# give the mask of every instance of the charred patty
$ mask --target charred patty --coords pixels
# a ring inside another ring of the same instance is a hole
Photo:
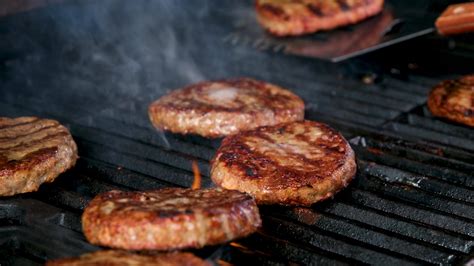
[[[347,185],[354,176],[356,171],[356,166],[354,153],[347,141],[337,132],[325,124],[309,121],[302,121],[283,125],[262,127],[252,131],[242,132],[224,139],[213,160],[211,171],[211,178],[217,185],[227,189],[237,190],[251,194],[259,204],[309,205],[332,196]]]
[[[330,30],[342,26],[356,23],[376,14],[382,11],[384,0],[256,0],[256,8],[257,18],[261,25],[271,33],[278,36],[299,35],[316,32],[322,30]]]
[[[101,266],[105,265],[109,266],[150,265],[173,266],[210,266],[211,264],[196,256],[191,253],[184,252],[166,253],[154,255],[146,255],[136,254],[120,250],[104,250],[85,254],[75,258],[69,258],[53,260],[46,263],[46,266],[60,266],[64,265],[73,266]]]
[[[21,193],[36,191],[42,183],[54,181],[57,176],[73,166],[77,159],[77,147],[68,130],[57,121],[32,117],[28,117],[10,118],[0,117],[0,196],[8,196]]]
[[[429,95],[427,104],[429,109],[434,116],[442,117],[460,123],[473,127],[474,127],[474,75],[468,75],[456,80],[449,80],[442,82],[433,88]]]
[[[82,217],[83,230],[86,237],[91,243],[104,246],[132,250],[168,250],[194,247],[195,248],[227,242],[233,239],[246,236],[254,232],[261,225],[258,209],[253,198],[244,193],[219,189],[210,189],[198,190],[175,188],[167,188],[158,190],[138,192],[111,191],[99,195],[92,200],[85,210]]]
[[[195,134],[213,138],[237,133],[242,130],[247,130],[266,125],[273,125],[288,122],[302,120],[304,116],[304,103],[299,97],[287,90],[272,84],[247,78],[233,79],[198,83],[172,92],[162,97],[150,105],[149,110],[150,119],[156,128],[182,134]]]

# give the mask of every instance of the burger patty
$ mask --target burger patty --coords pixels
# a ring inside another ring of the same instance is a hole
[[[68,130],[58,122],[53,120],[30,117],[8,118],[0,117],[0,196],[8,196],[21,193],[36,191],[42,183],[54,181],[57,176],[73,166],[78,158],[77,153],[77,147]]]
[[[155,127],[162,130],[168,130],[172,132],[186,134],[190,133],[213,138],[237,133],[242,130],[247,130],[262,126],[301,120],[304,118],[304,103],[299,97],[287,90],[272,84],[247,78],[238,78],[226,80],[202,82],[174,91],[162,97],[150,105],[149,110],[150,119]]]
[[[252,197],[241,192],[218,189],[195,190],[178,188],[166,188],[157,190],[138,192],[111,191],[96,196],[85,209],[82,218],[83,231],[86,237],[91,243],[110,247],[133,250],[168,250],[194,247],[195,248],[222,243],[251,234],[261,225],[258,209]]]
[[[355,155],[347,141],[337,132],[325,124],[309,121],[302,121],[283,125],[262,127],[252,131],[242,132],[224,139],[212,162],[211,173],[211,178],[217,185],[227,189],[237,190],[251,194],[259,204],[301,205],[307,206],[332,196],[347,185],[354,176],[356,171]]]
[[[473,127],[474,127],[474,75],[468,75],[456,80],[448,80],[440,83],[432,89],[429,95],[427,103],[429,109],[434,116],[442,117],[460,123]]]
[[[316,32],[322,30],[330,30],[342,26],[356,23],[376,14],[382,11],[384,0],[256,0],[256,8],[257,18],[261,25],[271,33],[278,36],[299,35]]]
[[[69,258],[53,260],[46,263],[46,266],[59,266],[63,265],[74,266],[100,266],[104,265],[111,266],[146,265],[177,266],[177,265],[190,266],[210,266],[211,264],[196,256],[191,253],[184,252],[168,253],[153,255],[142,255],[120,250],[104,250],[85,254],[75,258]]]

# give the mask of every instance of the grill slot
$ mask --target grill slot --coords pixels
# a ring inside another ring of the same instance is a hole
[[[370,150],[364,150],[358,149],[364,157],[375,162],[380,163],[391,166],[396,167],[422,175],[426,175],[444,180],[444,181],[453,182],[451,183],[463,185],[472,188],[472,177],[468,175],[468,171],[462,172],[454,170],[444,168],[435,164],[438,160],[429,161],[426,164],[406,159],[408,156],[404,157],[400,156],[400,157],[391,155],[389,154],[382,157],[378,156],[374,153],[380,152],[369,147]],[[454,166],[464,167],[470,167],[470,165],[459,163],[461,164]],[[441,165],[452,165],[445,161],[442,161]],[[424,158],[420,156],[416,159]]]
[[[125,168],[115,166],[89,158],[81,157],[81,160],[77,163],[76,167],[78,172],[82,172],[91,177],[108,181],[117,184],[124,184],[128,187],[135,189],[140,189],[163,188],[172,184],[161,182],[156,178],[135,172]]]
[[[412,187],[397,186],[396,184],[392,184],[388,185],[384,183],[377,177],[374,178],[366,175],[360,175],[360,177],[356,180],[358,187],[368,190],[375,193],[379,193],[390,197],[398,199],[435,210],[460,217],[462,217],[473,220],[473,213],[467,213],[472,207],[468,205],[455,201],[439,197]]]
[[[55,225],[61,226],[68,229],[81,233],[82,231],[81,217],[80,214],[66,211],[61,211],[63,212],[59,213],[47,221]]]
[[[359,162],[359,166],[363,169],[365,173],[383,180],[386,182],[406,185],[446,197],[469,203],[473,203],[472,194],[471,190],[466,189],[428,178],[425,176],[416,175],[393,168],[376,164],[375,163]]]
[[[375,194],[374,192],[358,189],[357,188],[349,192],[347,198],[342,200],[346,203],[354,203],[363,207],[375,210],[397,219],[408,220],[415,223],[422,224],[447,230],[454,233],[472,237],[474,234],[472,230],[472,226],[471,221],[460,217],[456,217],[420,206],[414,206],[413,203],[401,201],[397,199]]]
[[[329,236],[326,231],[325,234],[320,234],[304,226],[273,217],[264,217],[264,226],[267,228],[266,231],[272,234],[306,246],[313,247],[324,250],[328,252],[332,252],[344,257],[352,258],[360,262],[368,263],[371,261],[383,261],[388,264],[407,264],[409,261],[400,258],[400,255],[396,256],[382,253],[359,246],[351,244],[346,241],[342,241],[338,235],[337,238]]]
[[[473,139],[474,135],[471,131],[463,127],[459,126],[455,126],[452,124],[444,122],[438,120],[434,120],[431,116],[431,119],[427,118],[414,114],[409,114],[407,118],[409,122],[409,124],[419,126],[417,127],[422,127],[426,129],[440,132],[445,133],[450,135],[464,138],[469,139]],[[424,114],[428,114],[428,110],[423,109]]]
[[[254,250],[260,250],[265,253],[268,254],[275,258],[280,258],[284,261],[293,262],[302,264],[321,263],[325,265],[347,265],[347,261],[351,264],[361,264],[356,261],[347,259],[336,254],[327,253],[326,251],[318,249],[314,247],[304,246],[264,234],[258,233],[247,238],[241,241],[241,245],[247,246],[247,249]]]
[[[312,229],[322,230],[325,233],[331,233],[337,236],[337,239],[344,239],[348,242],[357,241],[353,243],[361,242],[368,247],[382,248],[386,252],[393,252],[402,254],[406,256],[425,261],[432,262],[444,260],[445,263],[450,260],[450,254],[442,251],[431,248],[415,243],[403,240],[394,235],[387,234],[387,232],[378,232],[372,229],[362,226],[357,223],[322,213],[315,213],[310,210],[311,214],[298,215],[290,211],[284,212],[285,216],[295,220],[308,226]],[[308,241],[312,244],[318,240],[302,238],[302,241]],[[287,227],[284,221],[282,226],[280,223],[275,231],[279,231],[281,227]],[[283,213],[272,213],[272,217],[280,215]],[[309,215],[314,215],[314,220],[308,219]],[[297,229],[287,229],[293,232]],[[288,225],[289,228],[293,228],[293,225]],[[406,250],[407,245],[410,248]],[[301,230],[301,226],[297,227]]]
[[[409,237],[413,239],[440,246],[446,248],[462,252],[468,252],[474,242],[468,238],[463,238],[456,234],[450,233],[440,229],[430,227],[425,224],[421,225],[407,221],[385,216],[383,213],[373,212],[375,211],[355,206],[348,205],[351,203],[335,203],[318,209],[336,216],[345,218],[367,225],[405,237]]]
[[[410,161],[414,163],[417,167],[410,167],[414,170],[419,169],[427,173],[434,170],[442,178],[447,175],[452,171],[454,175],[462,175],[466,173],[470,173],[474,169],[472,165],[460,160],[445,157],[446,150],[435,148],[427,150],[422,150],[414,148],[408,147],[402,143],[375,140],[371,138],[364,138],[367,146],[365,149],[358,148],[360,152],[365,152],[364,157],[370,157],[373,161],[375,158],[388,159],[383,163],[388,164],[392,157],[395,164],[397,160],[402,160],[406,159],[403,164],[399,163],[396,167],[403,168],[402,165],[406,165]],[[429,168],[422,169],[424,165],[429,165]],[[458,178],[452,178],[453,182],[460,179]],[[384,156],[377,156],[382,154]]]
[[[187,154],[177,153],[161,149],[157,149],[151,146],[140,143],[136,141],[123,138],[97,130],[90,128],[85,129],[71,125],[71,133],[79,138],[81,143],[81,139],[87,138],[87,142],[96,143],[107,148],[108,149],[116,151],[124,151],[124,153],[155,161],[169,166],[190,171],[192,172],[190,160],[194,160],[198,163],[199,167],[203,169],[205,175],[208,171],[208,164],[204,161],[191,156]]]
[[[239,248],[231,246],[227,247],[222,253],[221,260],[217,262],[228,262],[235,265],[241,265],[254,263],[260,265],[286,265],[290,264],[290,261],[282,259],[283,260],[278,260],[275,255],[271,255],[247,249],[239,244]],[[308,252],[304,255],[316,257],[312,254]],[[337,264],[333,262],[331,265],[345,265],[341,263]],[[314,258],[313,261],[317,261]],[[295,261],[291,263],[296,263]],[[329,262],[330,260],[325,261]]]
[[[164,165],[157,164],[156,161],[146,160],[135,156],[119,153],[115,151],[102,149],[102,147],[98,147],[94,145],[89,145],[83,142],[81,147],[82,147],[86,150],[85,155],[94,159],[103,161],[109,163],[115,162],[118,165],[153,177],[159,178],[160,182],[166,182],[181,186],[190,186],[193,180],[192,173],[180,169],[174,168]],[[203,177],[202,184],[204,185],[207,179]]]
[[[471,214],[473,200],[471,190],[462,186],[472,187],[472,178],[467,174],[473,166],[462,161],[449,159],[425,151],[430,149],[423,146],[423,150],[410,148],[410,143],[397,140],[389,144],[390,137],[383,136],[383,140],[376,140],[380,135],[369,132],[362,145],[360,140],[354,147],[359,157],[359,174],[354,186],[361,189],[351,188],[341,195],[343,202],[322,206],[316,206],[316,210],[304,209],[317,218],[312,224],[304,225],[307,221],[295,216],[295,212],[290,209],[264,210],[265,233],[290,240],[296,245],[291,253],[310,259],[308,248],[339,256],[344,260],[353,259],[359,262],[380,261],[398,263],[438,262],[453,263],[454,254],[468,253],[472,246],[472,222],[474,218]],[[169,181],[174,185],[189,186],[192,182],[190,159],[197,159],[204,174],[204,186],[211,186],[208,176],[209,164],[205,161],[212,157],[212,142],[201,141],[197,136],[192,143],[184,137],[167,134],[171,147],[170,151],[152,129],[139,126],[130,127],[136,115],[130,115],[123,121],[114,120],[118,115],[109,111],[94,117],[85,117],[69,124],[81,151],[81,159],[76,170],[66,174],[53,184],[45,186],[35,198],[78,214],[92,196],[99,192],[123,187],[144,188],[167,186]],[[64,228],[75,230],[80,229],[79,215],[68,215],[69,221]],[[269,237],[260,235],[241,242],[253,248]],[[359,128],[355,130],[352,123],[342,129],[346,136],[367,132]],[[11,113],[28,112],[18,105],[3,104]],[[139,178],[147,183],[128,184],[129,175]],[[445,164],[437,168],[431,164],[440,162]],[[288,260],[290,248],[286,248],[285,255]],[[277,241],[272,239],[272,245],[278,247]],[[321,260],[325,262],[326,257],[315,257]],[[308,111],[308,117],[312,118],[312,112]],[[353,255],[355,251],[360,251],[359,255]],[[129,129],[121,130],[122,126]]]
[[[389,124],[388,129],[397,133],[407,135],[424,139],[430,141],[456,147],[462,149],[470,150],[474,150],[474,142],[468,139],[461,138],[452,136],[445,134],[424,129],[410,125],[398,123],[394,122],[394,123]]]

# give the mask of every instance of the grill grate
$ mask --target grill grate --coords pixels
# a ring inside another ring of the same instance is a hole
[[[398,265],[421,264],[458,264],[473,256],[474,232],[474,142],[474,130],[431,117],[425,106],[427,94],[432,85],[450,76],[392,75],[381,67],[382,62],[354,61],[340,67],[299,58],[274,56],[235,46],[230,54],[227,49],[209,46],[211,51],[204,49],[189,50],[204,77],[211,79],[229,76],[249,76],[270,81],[290,88],[306,100],[306,118],[325,122],[337,129],[349,140],[357,155],[358,173],[353,183],[333,199],[308,208],[267,206],[261,208],[264,226],[258,233],[230,244],[193,251],[199,256],[236,264],[256,263],[264,265],[311,264],[337,265],[370,264]],[[101,79],[111,78],[111,83],[101,83],[99,77],[94,77],[94,82],[76,82],[77,77],[71,73],[80,68],[69,57],[61,61],[62,52],[41,59],[25,56],[4,65],[1,85],[0,112],[2,116],[16,116],[33,115],[57,119],[69,127],[79,147],[80,158],[75,168],[64,174],[51,184],[43,185],[38,192],[0,199],[0,265],[38,265],[49,259],[76,255],[99,249],[87,243],[81,232],[80,216],[88,201],[98,193],[112,189],[140,190],[173,186],[189,187],[192,183],[191,161],[196,159],[203,174],[203,187],[213,186],[209,176],[209,163],[220,141],[165,133],[166,139],[150,126],[146,108],[152,100],[165,92],[165,88],[178,87],[190,81],[174,71],[145,80],[141,91],[127,92],[114,87],[123,80],[99,71]],[[219,39],[218,29],[210,28],[210,44]],[[375,78],[369,85],[363,78],[368,75]],[[86,68],[95,66],[79,60]],[[157,59],[150,66],[160,65]],[[150,89],[149,83],[159,84]],[[226,59],[224,66],[218,61]]]
[[[472,155],[468,146],[462,146],[433,139],[433,133],[468,140],[471,135],[470,129],[431,118],[422,103],[408,113],[398,110],[394,120],[354,127],[358,118],[343,116],[348,123],[340,128],[331,118],[326,121],[340,129],[348,137],[358,157],[358,176],[352,185],[333,200],[307,208],[261,207],[265,227],[261,232],[234,245],[222,247],[221,259],[236,263],[255,260],[278,263],[303,263],[318,262],[326,264],[365,263],[383,262],[389,264],[431,263],[450,264],[472,252],[474,225],[472,189]],[[16,255],[10,262],[40,262],[44,259],[78,254],[96,248],[87,244],[80,232],[80,211],[95,194],[112,189],[147,189],[168,186],[188,186],[192,183],[191,160],[197,160],[204,174],[203,186],[211,186],[208,162],[219,142],[194,137],[190,140],[186,137],[166,134],[170,147],[148,124],[147,118],[125,108],[109,109],[74,120],[67,119],[68,115],[78,111],[75,107],[44,110],[34,100],[11,92],[0,104],[3,113],[13,116],[35,114],[59,119],[67,124],[78,143],[81,157],[77,167],[52,184],[44,185],[39,193],[14,197],[1,207],[3,215],[3,246]],[[58,245],[69,244],[63,249],[41,247],[41,234],[33,233],[33,225],[44,231],[67,232],[67,237],[56,240]],[[427,132],[420,141],[414,141],[411,132],[402,131],[402,125]],[[317,118],[324,117],[337,111],[336,109],[319,109]],[[42,206],[41,216],[24,215],[38,208],[38,204]],[[378,90],[362,90],[366,98]],[[392,87],[388,78],[383,86]],[[354,86],[339,90],[357,90]],[[301,92],[309,94],[304,87]],[[311,105],[307,111],[311,113]]]

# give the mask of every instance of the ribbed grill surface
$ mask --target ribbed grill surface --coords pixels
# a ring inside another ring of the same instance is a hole
[[[193,180],[191,161],[195,160],[202,171],[204,188],[213,186],[209,176],[209,162],[221,141],[165,133],[166,141],[149,123],[146,109],[152,100],[169,90],[203,78],[210,79],[232,76],[251,76],[286,86],[303,98],[307,106],[305,118],[327,123],[341,132],[350,142],[357,155],[358,171],[354,182],[334,198],[309,208],[269,206],[260,207],[264,226],[257,234],[225,245],[195,251],[199,256],[239,264],[366,264],[389,265],[430,264],[457,264],[472,256],[474,240],[474,129],[432,117],[426,107],[426,96],[432,86],[448,76],[433,78],[414,74],[400,80],[381,70],[381,80],[369,85],[362,83],[357,74],[373,67],[357,61],[340,68],[304,59],[268,54],[237,47],[208,47],[187,49],[186,56],[191,56],[203,77],[183,78],[179,65],[172,71],[144,75],[134,90],[123,89],[129,84],[104,66],[88,61],[90,54],[80,50],[84,60],[78,63],[62,51],[44,51],[40,49],[4,63],[1,84],[0,115],[13,117],[31,115],[56,119],[68,126],[78,145],[80,158],[75,168],[64,174],[53,183],[42,186],[39,192],[0,199],[0,265],[37,265],[48,259],[77,255],[99,249],[87,243],[81,232],[80,216],[88,201],[98,193],[114,189],[140,190],[173,186],[189,187]],[[42,12],[28,14],[4,21],[0,25],[22,25],[29,21],[48,21],[46,14],[67,10],[71,7],[66,5]],[[209,42],[220,40],[222,28],[209,25]],[[113,57],[116,52],[105,45],[92,48],[91,52]],[[148,71],[162,59],[141,60],[144,72]],[[75,68],[80,65],[93,70],[97,75],[81,77],[83,73]],[[13,38],[13,33],[0,27],[0,34]],[[46,40],[37,45],[63,46]],[[96,42],[104,42],[117,35],[112,33]],[[223,19],[216,10],[215,19]]]

